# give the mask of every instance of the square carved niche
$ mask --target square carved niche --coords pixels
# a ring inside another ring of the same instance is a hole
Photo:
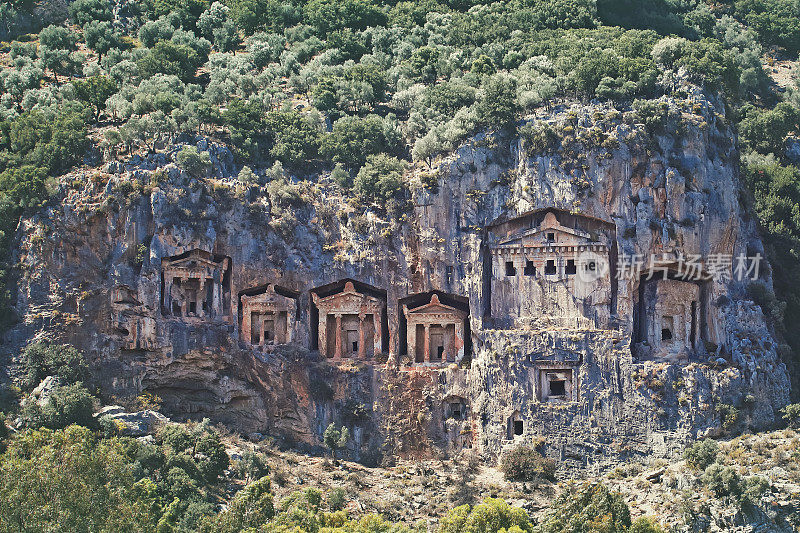
[[[577,401],[577,374],[574,368],[570,367],[546,367],[537,369],[538,379],[537,386],[538,398],[540,402],[551,403],[568,402]]]

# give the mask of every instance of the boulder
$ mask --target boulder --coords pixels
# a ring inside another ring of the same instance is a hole
[[[158,427],[169,421],[167,417],[155,411],[149,410],[144,410],[136,412],[126,412],[121,406],[107,406],[102,409],[95,415],[97,419],[104,419],[113,421],[117,425],[120,434],[124,436],[139,437],[154,433]]]

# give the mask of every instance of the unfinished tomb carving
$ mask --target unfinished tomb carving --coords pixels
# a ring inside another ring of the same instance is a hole
[[[467,303],[457,304],[455,297],[448,298],[454,305],[448,305],[442,302],[436,292],[429,294],[416,295],[403,300],[402,307],[406,325],[405,331],[408,354],[414,363],[439,363],[458,362],[464,357],[466,346],[466,320],[469,314]],[[424,303],[420,303],[420,297],[424,297]]]
[[[162,260],[162,281],[161,306],[163,315],[185,319],[221,319],[230,315],[230,257],[217,256],[205,251],[196,249],[185,253]]]
[[[677,361],[686,361],[697,351],[703,349],[703,343],[707,339],[706,298],[705,280],[685,280],[671,273],[658,279],[641,279],[634,312],[634,336],[633,353],[639,360],[650,359]]]
[[[615,250],[615,226],[609,222],[555,208],[547,208],[533,211],[511,219],[498,221],[489,226],[489,239],[490,271],[485,272],[490,279],[490,316],[495,327],[512,327],[532,319],[544,320],[571,325],[586,325],[603,326],[609,322],[616,285],[610,271]]]
[[[240,296],[241,340],[248,344],[266,349],[293,341],[297,308],[297,293],[271,284],[261,289],[251,289]]]
[[[370,360],[377,354],[385,351],[384,321],[386,304],[385,296],[380,295],[381,291],[358,282],[358,290],[353,280],[344,280],[344,286],[340,288],[341,282],[314,289],[311,294],[313,303],[318,315],[317,331],[319,352],[325,357],[335,359],[350,358]]]

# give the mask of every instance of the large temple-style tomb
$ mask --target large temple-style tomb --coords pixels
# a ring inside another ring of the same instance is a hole
[[[226,273],[230,266],[230,257],[218,257],[208,252],[196,249],[183,254],[162,260],[162,287],[161,302],[163,315],[184,318],[220,318],[229,314],[229,306],[226,301],[229,291]]]
[[[461,360],[465,352],[465,321],[469,312],[441,303],[437,294],[433,293],[428,302],[411,308],[408,304],[403,304],[403,312],[406,318],[407,330],[407,343],[409,354],[415,363],[431,363],[454,362]]]
[[[297,306],[296,298],[288,291],[269,284],[262,290],[253,294],[242,294],[240,298],[241,302],[241,340],[254,346],[268,347],[292,342]]]
[[[329,294],[325,291],[312,291],[312,300],[318,311],[318,345],[320,353],[325,357],[334,359],[353,358],[369,360],[382,351],[383,341],[382,321],[386,303],[385,298],[381,298],[365,290],[357,290],[352,280],[346,280],[342,291]]]

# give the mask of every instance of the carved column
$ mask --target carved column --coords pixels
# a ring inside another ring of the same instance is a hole
[[[186,317],[188,312],[188,304],[186,296],[186,284],[188,280],[188,276],[184,274],[181,278],[181,286],[182,290],[180,306],[181,317]]]
[[[381,353],[382,349],[382,331],[380,318],[381,314],[381,309],[379,308],[374,310],[372,315],[373,319],[373,341],[374,343],[373,354]]]
[[[242,321],[241,332],[242,340],[249,344],[251,343],[252,339],[251,326],[252,328],[251,319],[251,312],[247,300],[246,295],[243,299],[242,312],[243,312]]]
[[[167,315],[172,315],[172,293],[173,280],[172,276],[165,272],[164,275],[164,285],[162,297],[162,305],[163,305]]]
[[[197,303],[196,305],[197,313],[196,313],[198,317],[203,317],[205,314],[203,307],[205,301],[206,289],[205,291],[206,281],[206,277],[201,275],[198,281],[199,285],[198,286]]]
[[[464,320],[457,320],[455,323],[454,334],[454,338],[453,342],[455,351],[455,361],[458,362],[464,357],[465,353],[464,325]]]
[[[335,340],[334,359],[341,359],[342,353],[342,335],[341,324],[342,318],[341,314],[336,314],[335,317]]]
[[[296,312],[294,304],[287,306],[287,311],[286,309],[287,317],[286,323],[285,342],[287,343],[291,343],[293,339],[293,335],[295,316]]]
[[[222,316],[223,312],[222,311],[221,285],[221,281],[217,281],[215,276],[212,280],[212,314],[215,316]]]
[[[366,352],[365,329],[366,325],[365,324],[366,314],[362,313],[359,316],[359,338],[358,355],[358,359],[362,360],[366,359]]]
[[[430,361],[430,336],[429,334],[430,324],[425,323],[424,326],[424,361],[428,364]]]
[[[320,352],[324,357],[328,357],[332,355],[327,353],[327,314],[324,310],[320,309],[318,317],[318,347]]]

